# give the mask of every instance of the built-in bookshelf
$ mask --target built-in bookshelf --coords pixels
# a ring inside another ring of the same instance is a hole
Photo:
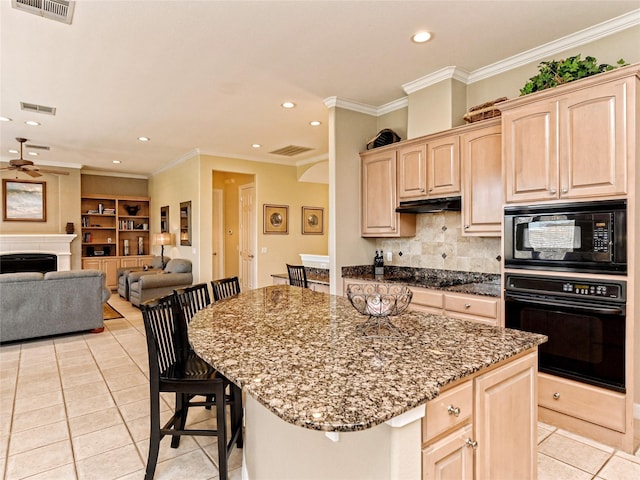
[[[81,198],[82,257],[134,256],[139,255],[144,256],[150,254],[150,235],[149,230],[150,220],[149,199],[145,197],[127,197],[100,195],[86,195]]]

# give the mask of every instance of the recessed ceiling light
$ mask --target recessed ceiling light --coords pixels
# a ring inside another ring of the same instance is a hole
[[[432,36],[430,32],[426,31],[422,31],[415,33],[411,38],[411,40],[415,43],[424,43],[430,40]]]
[[[321,122],[319,121],[311,121],[309,124],[312,126],[317,126],[321,125]]]
[[[39,122],[28,120],[30,121],[25,121],[24,123],[30,126],[39,126],[40,124]]]
[[[119,160],[113,160],[112,163],[116,164],[120,164],[122,162]]]
[[[257,143],[255,143],[251,145],[253,146],[251,147],[256,148],[261,148],[262,145]]]
[[[29,155],[33,156],[37,156],[40,155],[36,152],[28,152]]]
[[[142,142],[146,142],[150,141],[150,138],[145,136],[142,136],[138,137],[138,140]]]
[[[12,119],[8,117],[1,116],[0,119],[0,121],[7,122],[13,121],[12,120]]]
[[[281,104],[282,107],[288,109],[294,108],[296,105],[295,103],[291,102],[285,102]]]
[[[14,149],[10,149],[9,151],[8,149],[8,152],[14,154],[18,154],[19,152],[19,151]]]

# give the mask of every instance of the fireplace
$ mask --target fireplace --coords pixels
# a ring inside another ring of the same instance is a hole
[[[78,236],[74,234],[2,234],[0,237],[0,255],[4,256],[8,254],[22,255],[27,254],[41,254],[52,255],[56,257],[56,266],[55,270],[62,271],[66,271],[71,270],[71,242]],[[3,267],[3,272],[6,273]]]
[[[38,253],[23,253],[19,254],[0,254],[0,273],[31,272],[37,272],[44,273],[57,270],[57,256],[54,254]]]

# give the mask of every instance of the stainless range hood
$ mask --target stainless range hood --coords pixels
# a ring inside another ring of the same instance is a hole
[[[432,199],[428,199],[400,202],[400,205],[396,208],[396,212],[401,213],[435,213],[445,211],[461,211],[461,197],[457,196],[458,197],[448,197]]]

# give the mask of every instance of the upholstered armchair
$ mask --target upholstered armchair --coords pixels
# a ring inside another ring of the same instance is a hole
[[[133,305],[138,306],[146,301],[164,296],[172,293],[174,289],[183,288],[192,285],[193,281],[192,268],[191,261],[186,259],[172,259],[166,265],[165,270],[155,271],[151,270],[145,271],[132,272],[128,275],[129,279],[129,300]]]
[[[162,258],[159,256],[154,256],[151,260],[148,265],[136,267],[122,267],[117,269],[117,291],[120,297],[129,300],[129,287],[130,283],[129,274],[133,272],[148,271],[151,273],[157,273],[162,270],[163,266]],[[164,257],[165,263],[171,259],[168,257]]]

